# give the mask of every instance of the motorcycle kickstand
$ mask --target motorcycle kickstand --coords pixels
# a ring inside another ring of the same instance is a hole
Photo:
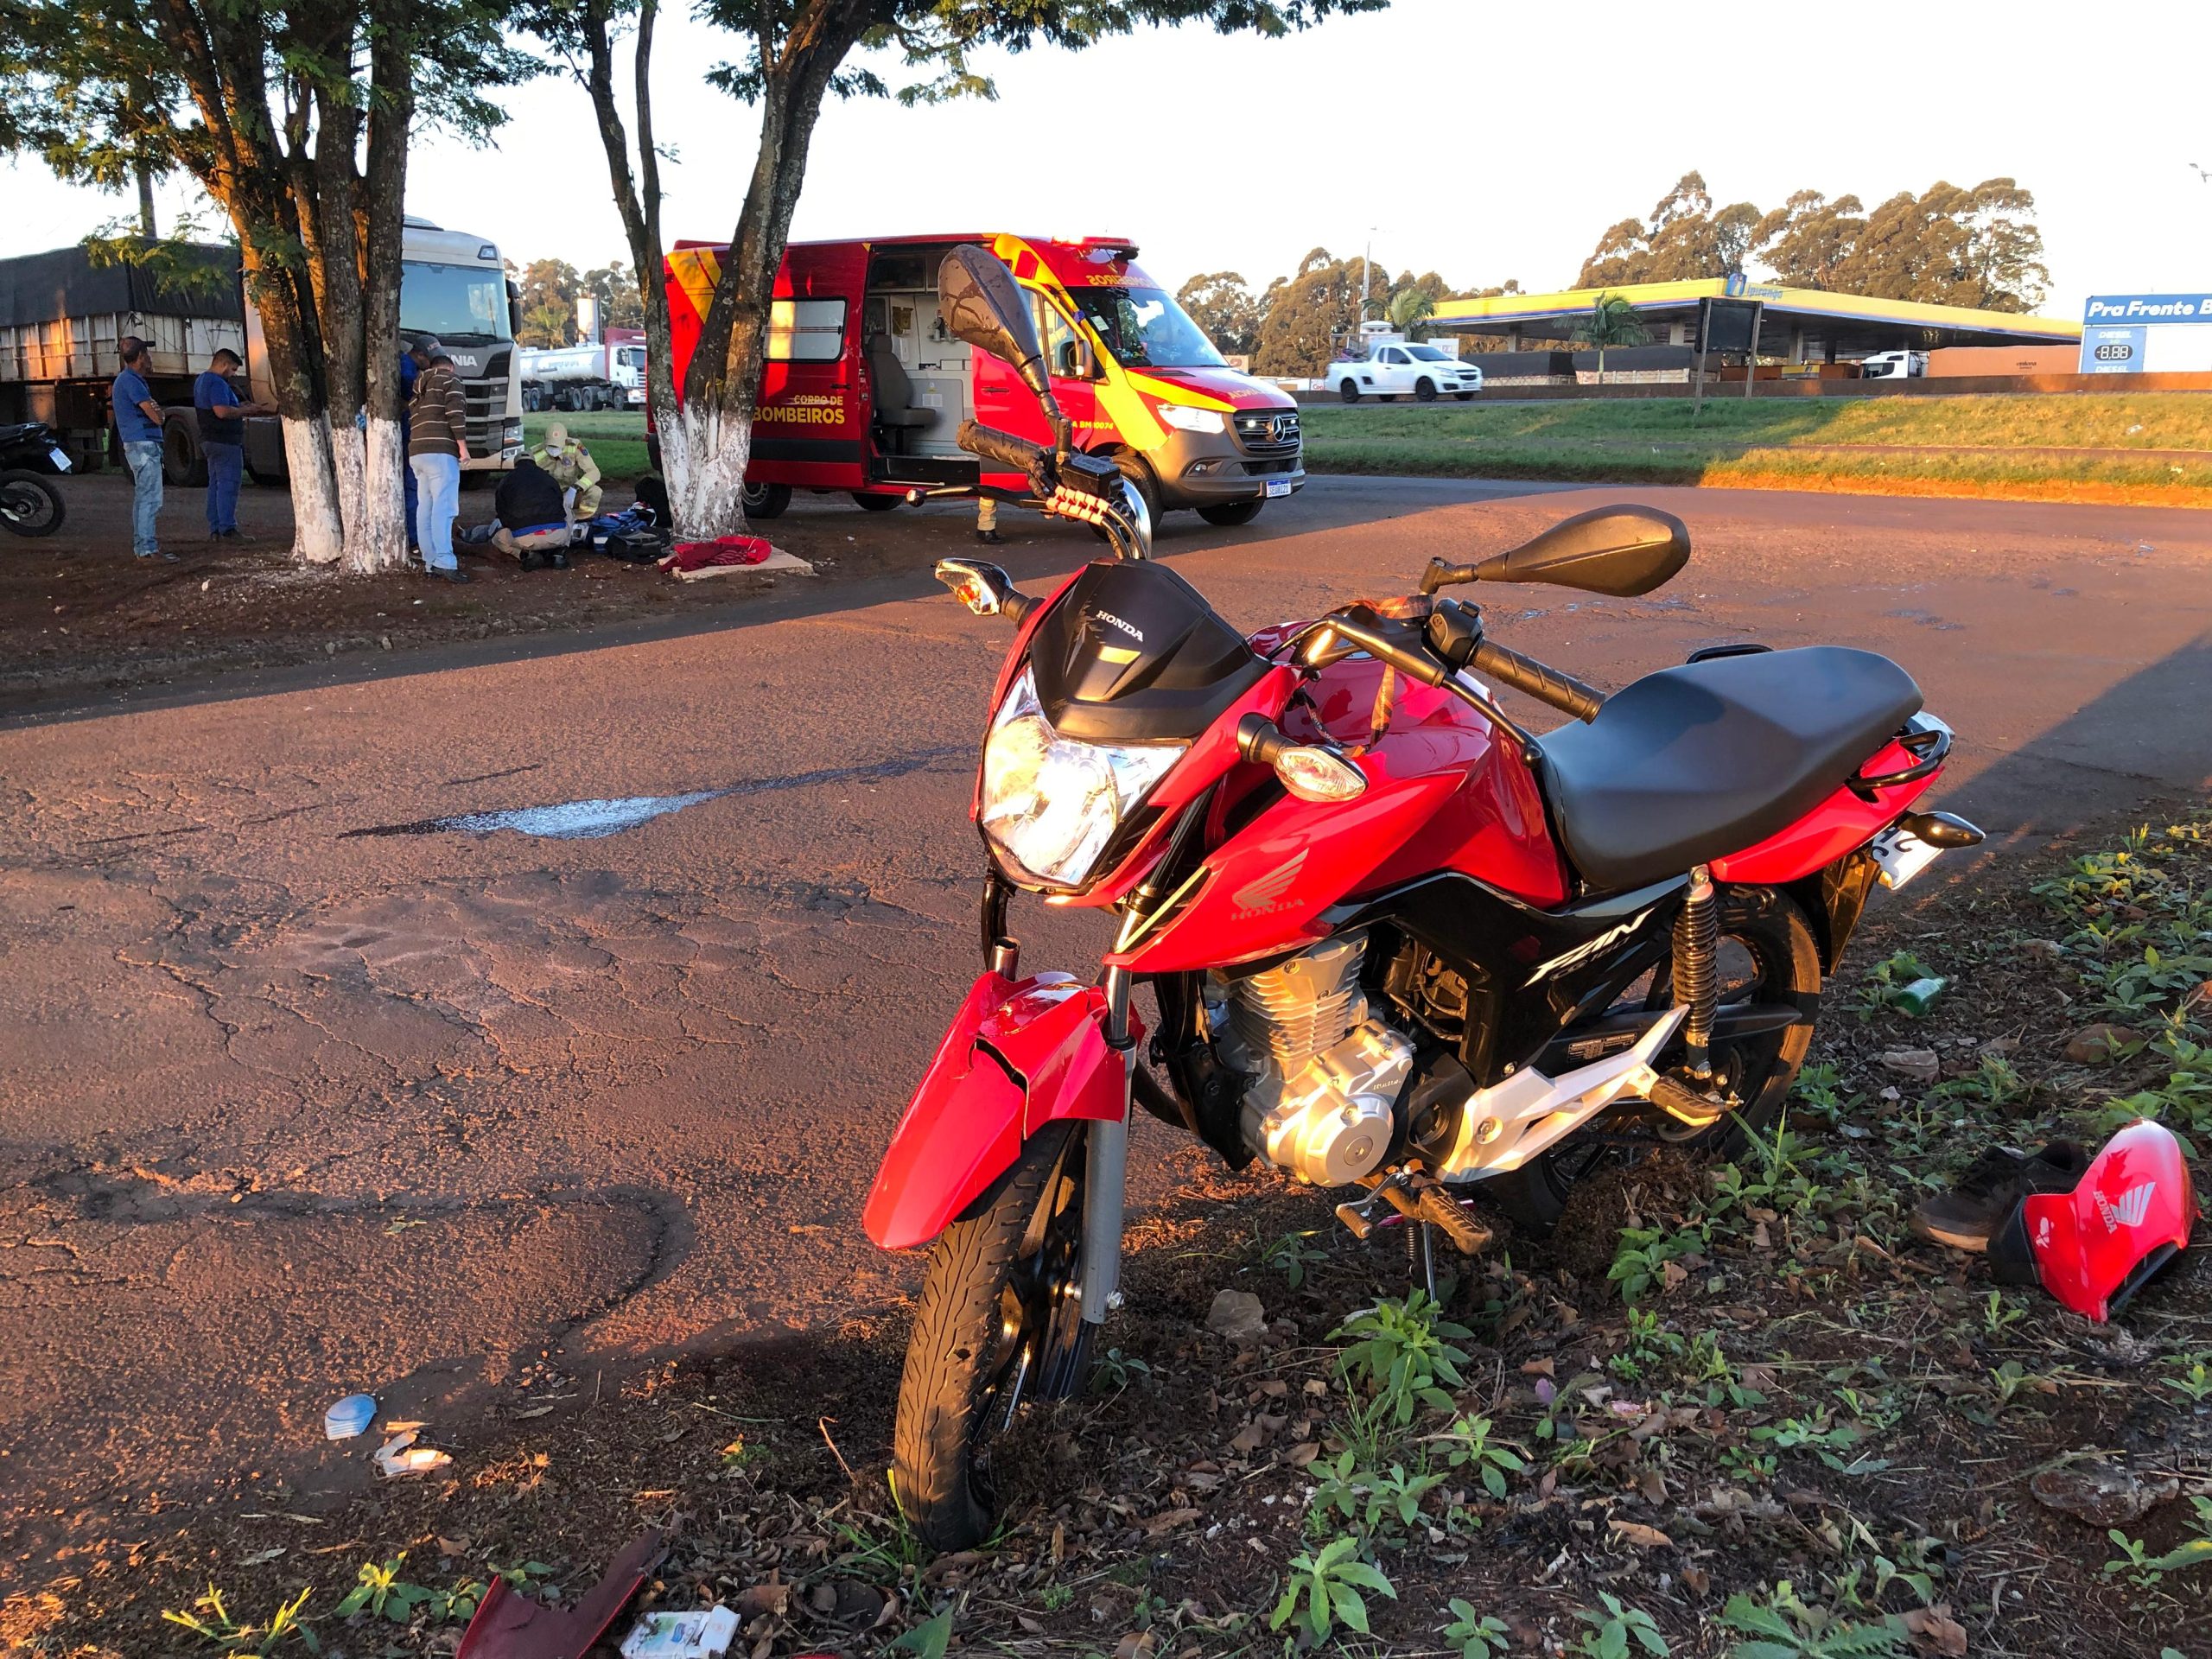
[[[1432,1305],[1439,1300],[1433,1223],[1410,1220],[1407,1223],[1407,1243],[1409,1277],[1422,1285]]]

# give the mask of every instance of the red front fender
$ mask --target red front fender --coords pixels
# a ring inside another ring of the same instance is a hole
[[[870,1238],[882,1249],[909,1249],[931,1241],[1012,1166],[1024,1141],[1051,1122],[1071,1119],[1118,1121],[1127,1109],[1126,1071],[1122,1058],[1104,1040],[1104,994],[1056,973],[1016,982],[988,970],[976,980],[899,1123],[868,1198],[862,1222]],[[1141,1036],[1141,1025],[1131,1013],[1131,1036]]]

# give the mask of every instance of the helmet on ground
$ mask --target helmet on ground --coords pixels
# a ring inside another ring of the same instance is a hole
[[[1991,1244],[1991,1262],[1999,1277],[2015,1283],[2040,1282],[2061,1304],[2101,1323],[2117,1313],[2152,1275],[2186,1247],[2197,1211],[2189,1166],[2176,1135],[2155,1121],[2138,1120],[2122,1128],[2104,1145],[2071,1191],[2025,1196]]]

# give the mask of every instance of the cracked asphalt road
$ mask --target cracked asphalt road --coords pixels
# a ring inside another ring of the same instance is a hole
[[[73,1539],[283,1475],[311,1489],[359,1479],[359,1448],[322,1450],[320,1412],[355,1388],[452,1431],[528,1387],[543,1398],[691,1345],[760,1349],[790,1367],[808,1334],[897,1303],[915,1265],[875,1256],[857,1231],[859,1203],[894,1116],[973,968],[975,838],[965,820],[973,745],[1004,634],[910,575],[780,596],[715,628],[623,643],[497,642],[347,671],[302,671],[118,714],[86,710],[0,726],[0,1536],[12,1561],[67,1560]],[[2202,786],[2212,766],[2212,518],[2180,512],[1644,489],[1690,523],[1699,551],[1670,591],[1625,603],[1543,589],[1484,592],[1497,636],[1609,687],[1711,643],[1840,641],[1886,651],[1914,672],[1960,739],[1941,797],[2017,845]],[[1235,620],[1251,626],[1359,594],[1407,591],[1430,556],[1497,548],[1620,491],[1330,477],[1243,532],[1171,520],[1160,550]],[[410,830],[454,816],[595,798],[717,794],[602,840]],[[1029,963],[1081,968],[1100,934],[1094,918],[1020,912]],[[1033,586],[1092,553],[1084,531],[1029,529],[1006,559]],[[1173,1141],[1146,1122],[1136,1136],[1140,1205],[1174,1179]],[[899,536],[915,520],[853,518],[855,534]]]

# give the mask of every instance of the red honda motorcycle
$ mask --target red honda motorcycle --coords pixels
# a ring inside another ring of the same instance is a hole
[[[1586,512],[1472,565],[1431,562],[1417,594],[1241,635],[1150,551],[1147,510],[1110,462],[1074,448],[1013,276],[982,249],[961,247],[944,262],[939,303],[956,335],[1015,365],[1058,438],[1052,448],[964,423],[982,490],[1095,524],[1113,550],[1039,600],[983,563],[947,559],[936,572],[977,613],[1008,616],[1018,631],[993,693],[972,813],[986,847],[978,976],[899,1123],[865,1208],[866,1230],[884,1249],[931,1247],[897,1404],[895,1485],[906,1514],[935,1548],[966,1547],[989,1527],[986,1449],[1024,1402],[1079,1390],[1092,1332],[1117,1304],[1128,1124],[1133,1104],[1199,1138],[1235,1166],[1262,1157],[1302,1183],[1352,1192],[1338,1212],[1357,1234],[1397,1218],[1471,1254],[1490,1237],[1471,1194],[1480,1189],[1523,1225],[1550,1225],[1577,1178],[1661,1141],[1715,1147],[1776,1114],[1809,1046],[1821,990],[1878,880],[1894,887],[1981,832],[1955,816],[1911,810],[1943,766],[1952,738],[1904,671],[1878,655],[1840,647],[1712,649],[1608,695],[1487,639],[1479,608],[1440,594],[1465,582],[1547,582],[1623,598],[1650,592],[1684,568],[1689,545],[1678,519],[1634,506]],[[1007,909],[1016,890],[1114,912],[1120,926],[1096,981],[1020,972]],[[1573,718],[1540,737],[1497,706],[1491,686],[1507,685]],[[1149,1033],[1132,1001],[1143,985],[1157,1013]]]

